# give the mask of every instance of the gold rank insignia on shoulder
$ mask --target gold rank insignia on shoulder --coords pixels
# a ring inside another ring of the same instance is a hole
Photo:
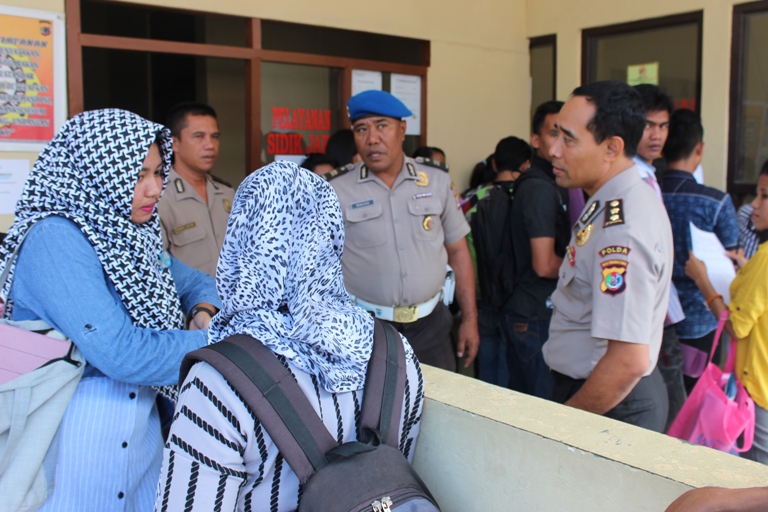
[[[429,231],[432,229],[432,218],[430,215],[426,215],[422,223],[424,230]]]
[[[174,186],[177,192],[180,193],[184,193],[185,191],[184,183],[183,182],[180,178],[176,178],[174,181]]]
[[[578,232],[576,236],[576,244],[579,246],[583,246],[587,243],[594,228],[592,222]]]
[[[426,172],[422,171],[418,171],[417,176],[418,174],[418,179],[414,181],[415,185],[422,187],[425,187],[429,185],[429,178]]]
[[[352,169],[352,165],[351,164],[339,167],[320,176],[327,181],[331,181],[333,179],[346,174]]]
[[[420,164],[429,166],[437,168],[445,172],[449,172],[449,166],[446,164],[430,158],[422,157],[418,157],[414,160]]]
[[[223,204],[224,210],[228,213],[230,213],[232,208],[232,202],[228,199],[223,199]]]
[[[192,228],[196,227],[196,222],[191,222],[184,225],[178,226],[173,229],[174,233],[178,235],[179,234],[184,231],[188,229],[192,229]]]
[[[580,219],[581,222],[586,224],[590,219],[600,204],[599,200],[595,200],[597,201],[592,202]]]
[[[623,205],[621,199],[610,200],[607,204],[606,203],[603,227],[606,227],[623,224],[625,223],[623,215]]]

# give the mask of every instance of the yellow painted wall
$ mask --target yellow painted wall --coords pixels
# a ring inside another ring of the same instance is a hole
[[[735,3],[744,3],[731,0],[648,0],[641,2],[624,0],[618,3],[614,0],[592,0],[588,3],[557,0],[527,0],[527,35],[531,37],[557,33],[557,87],[559,99],[565,99],[575,87],[580,86],[581,74],[581,29],[596,27],[702,10],[704,11],[703,26],[701,115],[705,130],[706,147],[703,164],[706,183],[725,190],[726,182],[731,35],[732,8]]]

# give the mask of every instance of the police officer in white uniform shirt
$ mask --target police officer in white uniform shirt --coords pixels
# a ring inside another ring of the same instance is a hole
[[[339,198],[344,218],[346,241],[342,262],[346,289],[358,305],[383,320],[389,321],[409,340],[420,362],[450,370],[456,370],[456,357],[463,358],[466,367],[474,360],[479,342],[473,267],[465,238],[470,229],[458,205],[458,196],[447,170],[442,164],[424,159],[411,159],[404,155],[402,146],[405,139],[406,118],[412,115],[406,106],[391,94],[381,91],[365,91],[349,99],[348,108],[357,147],[363,161],[323,175],[334,188]],[[455,274],[456,297],[463,312],[455,354],[451,342],[450,334],[453,318],[445,304],[446,262]]]
[[[186,103],[175,106],[169,114],[167,125],[173,136],[174,164],[169,174],[168,185],[158,205],[163,234],[163,246],[175,257],[190,266],[215,277],[219,253],[223,244],[226,227],[235,191],[225,183],[213,177],[210,172],[218,156],[220,135],[215,110],[208,105],[196,103]]]
[[[664,429],[668,407],[666,388],[656,366],[667,308],[673,259],[673,243],[670,223],[663,205],[656,193],[642,181],[632,159],[644,130],[645,112],[638,93],[622,82],[608,81],[577,87],[558,115],[558,140],[550,151],[557,183],[568,188],[581,187],[590,197],[576,225],[560,271],[558,285],[552,299],[554,309],[548,342],[543,347],[544,357],[555,378],[554,401],[660,432]]]

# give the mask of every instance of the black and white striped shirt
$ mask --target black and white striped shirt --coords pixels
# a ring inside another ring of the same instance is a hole
[[[299,498],[299,481],[251,410],[222,376],[207,363],[197,363],[190,371],[181,390],[176,409],[176,416],[165,447],[155,506],[155,511],[260,511],[279,512],[296,510]],[[334,394],[321,389],[315,377],[280,359],[286,364],[325,425],[340,443],[356,440],[361,413],[363,390]],[[400,449],[408,459],[412,459],[419,430],[424,394],[423,378],[417,360],[412,356],[407,362],[407,376],[400,428]]]

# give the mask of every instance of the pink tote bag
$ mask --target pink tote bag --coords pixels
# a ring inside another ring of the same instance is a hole
[[[741,453],[750,449],[753,441],[755,424],[755,416],[754,403],[744,387],[736,380],[731,382],[731,389],[727,390],[734,368],[736,341],[732,340],[724,372],[711,361],[722,335],[729,311],[725,310],[720,317],[708,364],[669,430],[668,435],[679,439],[731,453]],[[741,447],[736,443],[743,434],[743,441]],[[728,392],[736,396],[729,399]]]

